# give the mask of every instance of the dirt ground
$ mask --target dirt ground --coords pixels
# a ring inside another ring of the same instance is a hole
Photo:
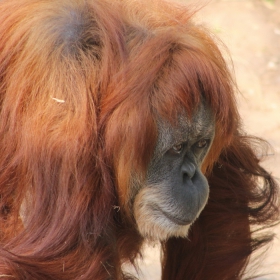
[[[274,151],[274,155],[269,156],[264,165],[269,171],[273,173],[280,183],[280,0],[217,0],[209,1],[205,0],[203,3],[209,3],[197,14],[197,22],[205,24],[212,29],[215,34],[219,36],[229,49],[234,66],[237,83],[242,94],[238,98],[240,112],[243,119],[245,129],[248,133],[263,137],[273,146]],[[274,229],[277,236],[273,244],[258,267],[258,272],[267,274],[266,275],[255,279],[262,280],[280,280],[280,226]],[[158,248],[148,247],[144,252],[145,258],[141,266],[142,273],[139,280],[160,280],[159,252]],[[192,1],[191,3],[200,3],[200,1]],[[191,2],[187,0],[182,0],[182,2]]]

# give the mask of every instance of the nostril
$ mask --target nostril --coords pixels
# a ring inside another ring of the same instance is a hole
[[[183,184],[186,184],[190,179],[190,178],[187,174],[183,173]]]
[[[193,178],[193,176],[194,176],[196,172],[196,168],[195,165],[189,162],[188,163],[184,163],[182,167],[182,172],[183,178],[184,180]]]

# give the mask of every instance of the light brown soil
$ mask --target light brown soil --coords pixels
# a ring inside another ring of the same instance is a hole
[[[213,0],[206,5],[197,15],[198,21],[208,26],[219,36],[229,49],[233,62],[238,85],[242,94],[238,98],[240,112],[243,118],[245,130],[249,133],[265,138],[273,146],[275,154],[271,156],[264,162],[264,166],[273,173],[280,183],[280,0]],[[262,280],[280,280],[280,225],[274,230],[278,237],[274,242],[272,247],[267,253],[263,261],[258,267],[258,272],[265,272],[266,276],[260,277],[255,279]],[[141,267],[143,273],[139,276],[141,280],[160,280],[159,252],[158,248],[149,248],[143,251],[146,257]],[[184,2],[191,2],[186,0],[181,0]],[[196,1],[191,1],[194,3],[199,3]]]
[[[239,108],[243,120],[245,130],[249,133],[266,139],[272,146],[274,150],[274,155],[269,156],[263,164],[277,179],[280,184],[280,0],[272,1],[251,0],[227,1],[218,0],[213,1],[202,10],[199,17],[207,24],[213,28],[229,49],[234,65],[237,82],[242,95],[238,96]],[[271,248],[264,257],[264,261],[258,265],[258,272],[267,274],[256,279],[263,280],[280,280],[280,226],[274,229],[277,236]]]

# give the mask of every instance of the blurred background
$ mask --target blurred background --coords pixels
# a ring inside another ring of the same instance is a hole
[[[235,75],[240,91],[238,98],[239,109],[244,123],[244,128],[248,133],[265,138],[272,146],[274,150],[273,154],[268,156],[267,160],[263,164],[277,179],[280,184],[280,0],[225,0],[199,1],[181,0],[181,2],[190,3],[196,6],[201,4],[204,6],[196,16],[196,22],[205,25],[225,43],[229,50],[234,66]],[[258,273],[265,273],[266,275],[255,279],[262,280],[280,280],[280,225],[274,229],[276,237],[274,242],[266,253],[262,256],[263,260],[258,266]],[[140,280],[160,280],[159,250],[157,246],[152,247],[150,246],[144,250],[144,255],[145,259],[141,263],[142,274],[139,275]]]

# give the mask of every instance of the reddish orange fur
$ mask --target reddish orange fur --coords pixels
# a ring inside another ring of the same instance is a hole
[[[134,220],[130,212],[129,193],[130,178],[136,174],[143,179],[156,142],[157,135],[156,120],[159,116],[171,122],[184,110],[190,117],[201,100],[201,93],[215,114],[216,136],[203,168],[210,182],[210,196],[209,203],[191,230],[190,239],[172,239],[163,244],[163,279],[171,280],[196,279],[240,279],[252,251],[269,241],[271,236],[254,237],[250,225],[272,226],[277,216],[276,201],[277,187],[271,176],[260,167],[254,145],[263,146],[261,142],[245,136],[241,130],[234,95],[234,84],[217,45],[203,28],[192,23],[192,14],[187,8],[173,5],[160,1],[146,2],[90,0],[41,1],[35,0],[1,0],[0,5],[0,185],[1,226],[0,275],[11,275],[18,279],[130,279],[121,271],[121,264],[126,261],[132,262],[139,253],[143,239],[137,232]],[[23,228],[19,217],[20,206],[25,199],[26,210]],[[264,178],[264,186],[259,188],[258,178]]]

